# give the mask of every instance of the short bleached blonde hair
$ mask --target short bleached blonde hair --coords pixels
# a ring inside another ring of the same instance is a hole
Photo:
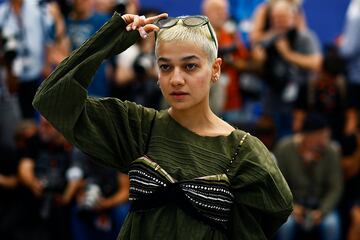
[[[182,24],[182,20],[180,19],[177,24],[172,27],[160,29],[157,35],[155,46],[155,54],[158,58],[157,52],[157,48],[160,42],[181,41],[188,41],[193,43],[197,46],[201,48],[206,53],[208,57],[209,63],[213,63],[217,57],[218,49],[218,44],[215,32],[209,21],[208,25],[212,30],[215,40],[212,39],[211,34],[206,23],[202,26],[194,27],[189,27]],[[216,41],[215,45],[214,40]]]

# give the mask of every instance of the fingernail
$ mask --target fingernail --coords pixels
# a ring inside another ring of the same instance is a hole
[[[130,31],[131,30],[131,26],[129,24],[126,28],[127,31]]]

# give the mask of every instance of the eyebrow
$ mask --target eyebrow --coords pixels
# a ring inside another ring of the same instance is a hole
[[[192,55],[188,56],[181,58],[181,61],[186,61],[195,60],[199,60],[201,59],[197,56],[195,55]],[[170,59],[163,57],[159,57],[157,61],[158,62],[162,61],[165,62],[170,62]]]

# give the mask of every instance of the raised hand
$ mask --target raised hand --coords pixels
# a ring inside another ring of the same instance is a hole
[[[148,34],[149,33],[153,31],[158,31],[159,27],[154,24],[153,24],[156,20],[169,17],[167,13],[163,13],[158,15],[146,18],[145,16],[140,16],[132,14],[126,14],[122,15],[123,20],[127,23],[127,28],[126,26],[127,31],[136,30],[138,30],[141,36],[141,37],[146,38]]]

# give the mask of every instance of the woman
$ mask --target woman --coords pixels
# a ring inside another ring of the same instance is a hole
[[[111,20],[60,65],[40,87],[33,103],[36,108],[48,119],[76,146],[99,161],[129,174],[130,182],[130,197],[132,207],[118,239],[267,239],[286,220],[292,209],[292,196],[284,179],[266,148],[254,137],[234,128],[213,114],[209,106],[209,92],[211,84],[219,78],[221,59],[216,57],[217,43],[215,35],[207,18],[202,16],[161,19],[156,25],[152,24],[155,20],[167,17],[167,14],[146,18],[128,14],[121,16],[115,13]],[[159,30],[156,42],[156,60],[158,69],[159,85],[164,96],[171,106],[169,109],[161,111],[145,108],[130,102],[123,102],[111,98],[95,99],[87,96],[86,88],[90,83],[92,77],[102,60],[124,51],[139,38],[139,31],[144,37],[151,32]]]

